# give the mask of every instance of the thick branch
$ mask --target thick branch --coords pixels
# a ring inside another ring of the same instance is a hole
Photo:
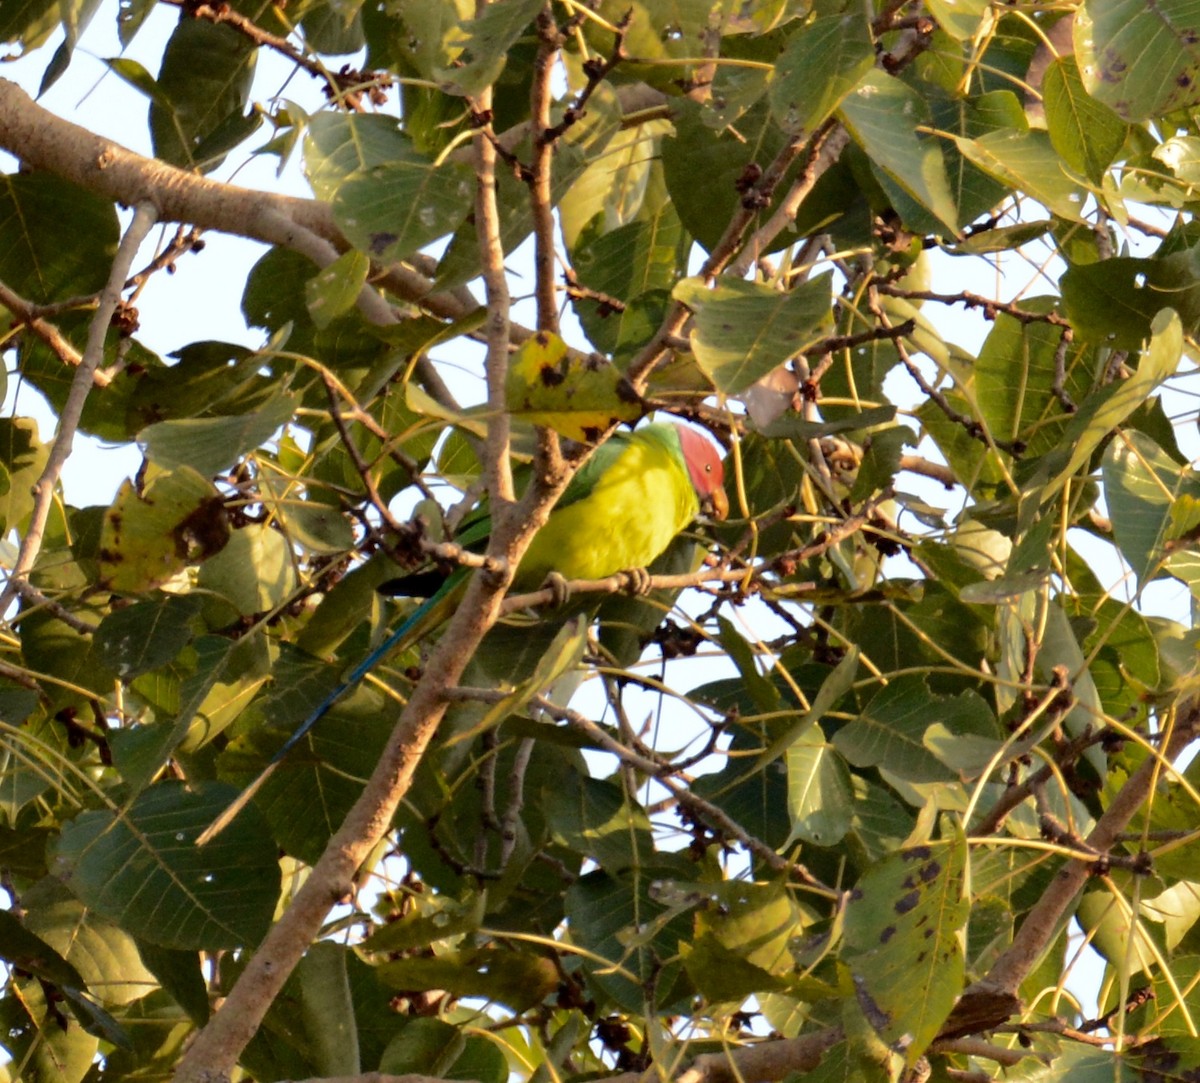
[[[791,1039],[769,1040],[717,1053],[698,1056],[688,1068],[674,1076],[676,1083],[773,1083],[792,1073],[805,1073],[814,1071],[827,1051],[845,1039],[845,1033],[839,1024],[814,1033]],[[657,1083],[662,1077],[663,1066],[657,1065],[644,1072],[629,1072],[604,1079],[600,1083]]]
[[[1018,1006],[1018,988],[1058,932],[1070,908],[1092,872],[1093,862],[1077,860],[1066,863],[1029,911],[1009,946],[985,977],[967,988],[941,1033],[947,1037],[983,1031],[1005,1021]],[[1148,756],[1119,790],[1086,839],[1089,848],[1103,855],[1113,848],[1134,815],[1142,808],[1151,790],[1163,771],[1200,733],[1200,702],[1190,701],[1181,707],[1173,727],[1158,756]]]
[[[330,206],[324,202],[257,191],[200,177],[162,162],[142,156],[51,113],[34,103],[16,83],[0,78],[0,145],[29,167],[53,173],[95,193],[122,204],[149,203],[157,209],[159,221],[182,222],[274,245],[295,247],[294,225],[332,243],[339,252],[352,247],[335,224]],[[429,313],[456,320],[470,311],[463,298],[452,293],[433,293],[430,279],[405,265],[391,265],[377,281],[405,299],[422,305]]]

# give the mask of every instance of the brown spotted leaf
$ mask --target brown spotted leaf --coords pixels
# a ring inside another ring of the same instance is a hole
[[[964,889],[965,842],[959,837],[905,848],[870,868],[853,889],[845,920],[846,954],[861,1012],[885,1041],[912,1065],[934,1039],[962,990],[964,971],[963,932],[968,912]]]
[[[1077,14],[1074,27],[1075,48],[1086,91],[1126,121],[1137,122],[1158,114],[1188,108],[1200,100],[1200,9],[1190,0],[1160,0],[1152,5],[1140,0],[1089,0]]]
[[[112,507],[106,512],[101,530],[99,557],[102,584],[108,589],[121,593],[136,593],[154,589],[172,578],[190,564],[199,562],[223,548],[229,537],[229,525],[222,497],[211,483],[188,466],[168,472],[153,474],[140,494],[130,481],[123,484]]]
[[[546,426],[571,439],[590,441],[615,422],[636,420],[643,412],[636,394],[629,388],[621,371],[595,355],[572,354],[558,336],[548,332],[539,332],[524,343],[512,358],[507,375],[506,403],[510,413],[534,424]]]

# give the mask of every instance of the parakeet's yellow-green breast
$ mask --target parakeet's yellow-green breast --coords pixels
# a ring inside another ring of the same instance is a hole
[[[577,474],[530,545],[520,565],[515,582],[517,589],[534,589],[553,571],[568,579],[599,579],[625,569],[646,567],[665,550],[672,540],[704,509],[715,518],[724,518],[729,506],[723,487],[723,465],[715,446],[697,431],[672,424],[654,423],[627,434],[614,434]]]

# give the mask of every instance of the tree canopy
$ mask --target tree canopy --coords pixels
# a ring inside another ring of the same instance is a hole
[[[0,146],[16,164],[0,177],[0,331],[13,410],[0,419],[0,879],[1,1041],[10,1078],[45,1081],[432,1078],[492,1083],[685,1079],[690,1083],[1200,1079],[1200,787],[1196,606],[1200,584],[1195,368],[1200,305],[1200,10],[1189,0],[870,0],[377,0],[25,0],[0,7],[0,43],[42,62],[40,87],[0,79]],[[519,558],[574,474],[612,433],[652,415],[704,429],[725,451],[729,519],[695,524],[648,570],[553,590],[509,591]],[[197,842],[303,720],[417,603],[376,591],[397,576],[473,569],[466,595],[443,628],[384,660],[318,722],[226,829]],[[212,336],[167,345],[139,329],[147,304],[187,306],[162,280],[223,233],[264,245],[253,266],[216,264],[242,301],[211,324],[252,328],[254,347]],[[118,119],[141,154],[36,101],[69,71],[89,66],[141,95]],[[85,437],[140,450],[141,466],[107,504],[61,479]],[[166,12],[175,22],[153,63],[88,55],[88,24],[108,19],[127,46]],[[229,176],[254,155],[303,170],[311,197],[240,186]],[[308,108],[254,77],[263,56],[321,94]],[[456,540],[480,504],[492,517],[485,553]],[[15,389],[39,392],[56,426],[42,431]]]

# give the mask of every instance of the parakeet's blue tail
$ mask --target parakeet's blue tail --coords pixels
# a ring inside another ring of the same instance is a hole
[[[279,764],[316,724],[348,691],[359,683],[381,660],[423,627],[430,615],[445,603],[451,592],[452,581],[447,581],[441,590],[417,607],[404,622],[354,667],[351,671],[310,713],[284,743],[261,772],[238,796],[196,839],[197,846],[203,846],[224,830],[241,811],[271,775]]]

